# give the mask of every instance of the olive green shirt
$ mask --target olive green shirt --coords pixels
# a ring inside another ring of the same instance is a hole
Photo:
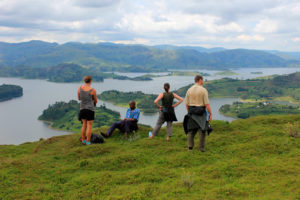
[[[185,104],[189,105],[190,106],[206,106],[204,105],[209,104],[208,93],[206,89],[202,86],[197,84],[195,84],[190,88],[189,88],[186,94],[185,100]]]

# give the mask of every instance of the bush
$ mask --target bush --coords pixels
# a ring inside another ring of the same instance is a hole
[[[300,138],[300,127],[299,123],[298,125],[295,123],[293,123],[293,124],[289,122],[289,123],[286,124],[285,130],[289,136],[296,138]]]

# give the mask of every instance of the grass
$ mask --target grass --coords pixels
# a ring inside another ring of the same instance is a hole
[[[149,127],[141,127],[139,131],[131,136],[132,140],[124,140],[122,135],[116,133],[103,144],[99,145],[84,146],[79,143],[79,133],[18,145],[0,145],[0,199],[141,199],[268,199],[300,199],[300,139],[289,135],[285,128],[291,124],[300,124],[300,115],[281,115],[279,116],[261,116],[227,123],[223,121],[212,121],[214,131],[207,139],[206,153],[202,153],[196,150],[188,152],[186,146],[186,136],[183,132],[182,124],[175,124],[173,128],[173,136],[169,142],[165,141],[166,129],[161,129],[160,136],[151,140],[147,138]],[[93,131],[98,132],[108,129],[103,127]]]

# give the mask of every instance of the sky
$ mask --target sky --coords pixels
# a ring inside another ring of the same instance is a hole
[[[300,51],[300,0],[157,0],[56,0],[0,0],[0,42],[21,42],[33,40],[41,40],[51,42],[65,43],[69,41],[87,43],[109,42],[129,44],[161,45],[159,44],[198,46],[209,48],[213,47],[258,49],[267,50]]]

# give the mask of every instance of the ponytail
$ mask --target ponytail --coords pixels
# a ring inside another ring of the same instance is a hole
[[[168,93],[170,88],[170,84],[169,83],[165,83],[164,86],[164,90]]]

